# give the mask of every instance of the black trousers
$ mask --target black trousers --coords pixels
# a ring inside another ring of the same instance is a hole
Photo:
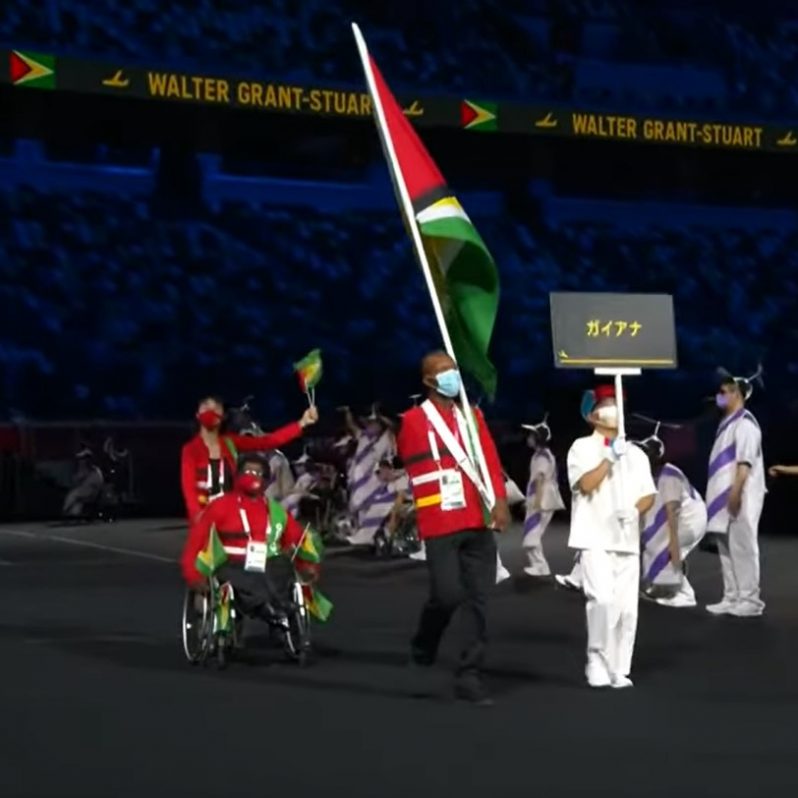
[[[478,676],[483,664],[487,639],[486,606],[488,593],[496,582],[496,546],[492,530],[479,529],[461,531],[425,541],[426,557],[430,580],[430,595],[422,610],[417,632],[411,643],[413,659],[420,664],[431,664],[435,661],[442,636],[456,610],[462,608],[465,623],[460,660],[457,669],[458,678]]]
[[[285,611],[292,599],[292,588],[294,581],[294,570],[292,561],[286,555],[268,559],[265,572],[244,571],[243,563],[235,564],[228,563],[219,568],[216,575],[220,581],[231,583],[235,592],[236,600],[243,613],[254,617],[269,618],[276,611]]]

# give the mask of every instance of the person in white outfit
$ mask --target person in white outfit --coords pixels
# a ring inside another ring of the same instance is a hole
[[[528,563],[524,570],[529,576],[549,576],[551,571],[543,549],[543,537],[556,511],[563,510],[565,506],[559,489],[556,459],[549,447],[551,439],[551,430],[547,423],[547,416],[543,421],[534,425],[522,425],[528,432],[527,445],[534,450],[530,463],[529,478],[526,494],[526,515],[524,524],[522,545],[527,555]]]
[[[723,599],[719,602],[706,607],[709,612],[716,615],[726,614],[741,617],[757,617],[762,615],[765,605],[760,596],[760,573],[758,529],[766,492],[761,430],[757,421],[744,405],[753,392],[752,381],[760,377],[761,369],[751,378],[733,377],[724,371],[716,401],[723,415],[710,456],[707,494],[708,532],[714,534],[720,558],[723,582]]]
[[[678,467],[665,461],[665,445],[656,432],[637,444],[649,458],[657,490],[656,501],[643,520],[642,545],[642,570],[643,582],[656,602],[664,606],[683,608],[696,606],[695,594],[686,574],[686,558],[705,536],[707,521],[706,506],[701,496]]]
[[[378,467],[381,460],[391,459],[395,454],[395,440],[391,421],[380,414],[374,404],[371,414],[365,419],[362,427],[357,424],[349,407],[340,408],[344,413],[348,431],[356,440],[356,448],[348,472],[349,507],[356,534],[361,531],[367,536],[368,529],[363,530],[361,526],[361,515],[366,510],[376,491],[382,487],[378,475]]]
[[[370,496],[364,501],[359,514],[359,527],[356,533],[348,538],[349,544],[359,546],[372,545],[377,531],[386,524],[400,496],[409,493],[410,488],[407,475],[403,470],[395,469],[392,460],[384,460],[379,463],[377,470],[378,485]]]
[[[626,446],[626,441],[618,436],[618,410],[613,386],[603,385],[585,394],[582,405],[583,415],[593,428],[593,434],[576,440],[570,448],[567,459],[568,477],[572,492],[572,509],[569,547],[579,550],[583,577],[583,590],[586,598],[587,650],[586,679],[591,687],[631,688],[630,674],[637,624],[640,566],[640,520],[653,506],[656,493],[648,458],[637,446]]]
[[[282,503],[286,510],[295,518],[299,518],[301,501],[305,498],[313,496],[313,491],[318,483],[318,469],[305,450],[302,455],[292,462],[297,476],[293,486],[288,494],[282,498]]]
[[[294,487],[295,482],[290,463],[285,455],[280,450],[273,450],[268,457],[269,475],[266,491],[267,496],[277,501],[282,501],[290,494]]]

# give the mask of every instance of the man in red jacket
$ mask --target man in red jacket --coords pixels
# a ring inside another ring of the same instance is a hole
[[[416,665],[428,666],[434,663],[441,638],[457,608],[462,607],[466,619],[462,653],[456,674],[455,691],[457,697],[482,705],[490,704],[481,676],[486,644],[486,604],[488,592],[496,580],[496,547],[493,530],[506,528],[510,520],[502,468],[496,448],[481,412],[473,411],[480,446],[473,446],[464,414],[456,401],[460,390],[460,375],[455,362],[446,353],[434,352],[423,359],[422,379],[429,392],[428,400],[404,413],[397,441],[398,453],[410,478],[420,537],[425,543],[430,581],[430,595],[422,611],[417,632],[412,641],[411,658]]]
[[[240,458],[234,489],[209,505],[191,529],[181,557],[181,569],[185,580],[191,586],[202,589],[207,580],[196,568],[197,556],[205,549],[214,529],[224,549],[226,561],[216,572],[217,579],[233,584],[237,598],[247,613],[268,619],[277,611],[282,611],[290,600],[295,566],[310,580],[315,578],[318,566],[294,555],[303,539],[303,528],[278,505],[269,503],[265,496],[266,482],[266,465],[260,456],[250,453]]]
[[[238,453],[244,451],[263,451],[280,448],[302,436],[304,428],[313,424],[319,419],[316,407],[308,408],[299,421],[262,436],[246,436],[219,433],[224,415],[224,405],[217,397],[207,396],[199,402],[196,417],[200,427],[198,434],[183,446],[181,458],[181,484],[189,522],[194,523],[203,509],[211,502],[232,488]]]

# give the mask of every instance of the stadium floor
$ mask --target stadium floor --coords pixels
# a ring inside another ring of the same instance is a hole
[[[182,590],[174,561],[183,536],[176,522],[125,522],[111,526],[67,528],[39,525],[0,526],[0,667],[0,794],[6,798],[29,796],[230,796],[264,794],[279,796],[520,796],[601,795],[626,796],[748,796],[798,786],[795,758],[798,642],[798,540],[770,539],[763,544],[763,569],[768,611],[763,619],[710,618],[701,610],[671,610],[643,602],[634,673],[635,690],[593,692],[583,686],[583,608],[580,596],[522,576],[498,587],[491,609],[490,685],[498,703],[490,709],[453,703],[447,671],[434,674],[435,697],[419,699],[405,669],[407,642],[424,595],[424,566],[405,561],[377,563],[347,551],[328,558],[323,586],[337,607],[329,625],[315,628],[319,660],[306,670],[268,660],[268,652],[253,645],[254,664],[233,664],[226,672],[186,664],[178,635]],[[695,553],[692,575],[700,600],[716,600],[719,585],[718,566],[712,554]],[[561,571],[570,565],[562,528],[554,527],[547,535],[552,565]],[[507,561],[520,572],[518,529],[503,538]],[[451,634],[442,652],[445,666],[456,654]]]

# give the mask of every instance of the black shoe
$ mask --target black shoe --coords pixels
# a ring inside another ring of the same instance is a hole
[[[420,658],[412,654],[406,666],[407,684],[407,691],[412,698],[428,698],[434,695],[436,691],[434,681],[433,661],[427,658]]]
[[[495,703],[488,693],[481,679],[473,677],[457,681],[455,685],[455,695],[456,699],[468,702],[475,706],[486,707],[491,706]]]

